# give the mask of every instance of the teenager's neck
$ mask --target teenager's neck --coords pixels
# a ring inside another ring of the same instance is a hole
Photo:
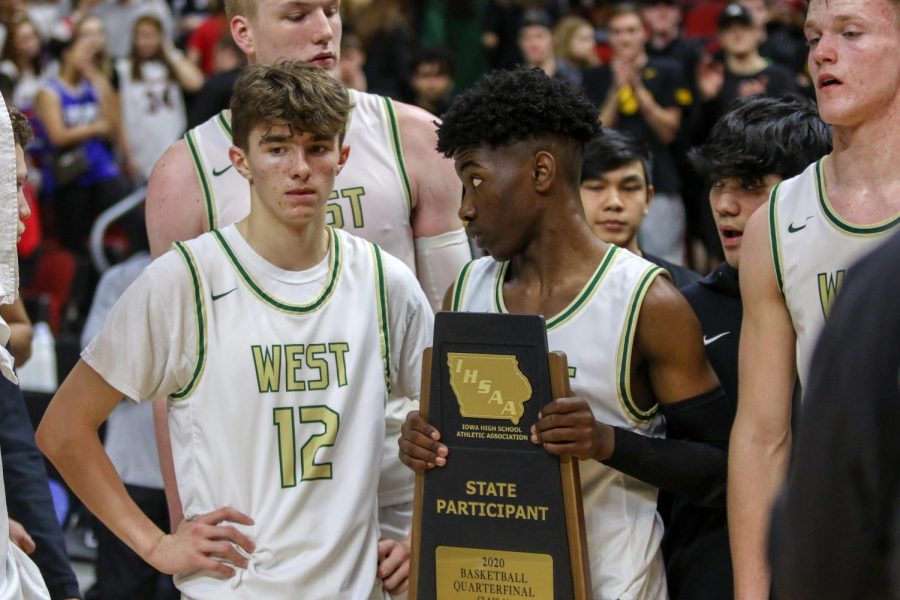
[[[830,201],[844,218],[851,217],[840,210],[851,203],[862,202],[875,207],[874,211],[865,211],[869,216],[865,222],[850,220],[859,224],[869,224],[888,218],[900,212],[900,178],[897,171],[897,165],[900,160],[900,101],[894,101],[894,105],[880,115],[857,127],[845,127],[837,126],[833,128],[833,152],[825,162],[826,190]]]
[[[516,279],[535,283],[543,288],[552,289],[555,284],[568,281],[577,265],[588,265],[584,272],[592,272],[596,266],[597,252],[608,246],[594,235],[581,215],[574,210],[569,211],[559,210],[554,211],[541,220],[538,230],[524,250],[510,261],[511,272]]]
[[[265,218],[251,211],[250,215],[236,224],[237,230],[256,253],[272,265],[287,271],[302,271],[313,267],[323,260],[327,254],[330,240],[328,230],[325,225],[324,210],[314,219],[302,226],[292,226]]]
[[[82,79],[81,72],[76,67],[69,65],[64,65],[60,71],[59,78],[64,82],[73,86],[79,83]]]
[[[767,64],[764,58],[760,55],[758,51],[753,51],[745,54],[726,54],[725,59],[728,70],[735,75],[742,76],[751,76],[757,74],[766,68]]]

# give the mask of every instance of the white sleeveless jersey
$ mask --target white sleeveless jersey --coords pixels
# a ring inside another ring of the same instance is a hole
[[[550,351],[562,350],[567,354],[572,393],[588,400],[597,420],[648,436],[663,437],[664,425],[656,407],[646,411],[635,405],[630,394],[630,360],[637,321],[643,299],[651,283],[663,270],[626,251],[611,245],[609,250],[589,282],[569,306],[546,322]],[[660,546],[664,528],[656,510],[658,489],[595,461],[581,461],[580,470],[593,592],[595,600],[622,599],[660,599],[668,596]],[[502,286],[509,263],[500,263],[488,257],[471,262],[461,272],[453,288],[453,311],[505,313]]]
[[[386,251],[401,260],[415,273],[415,254],[411,227],[412,195],[401,147],[398,126],[392,100],[388,98],[350,90],[353,111],[344,143],[351,148],[347,163],[335,180],[335,186],[327,205],[327,222],[377,244]],[[236,222],[249,214],[249,184],[231,165],[228,152],[233,143],[229,112],[224,111],[185,134],[203,194],[207,228],[211,230]]]
[[[776,186],[772,191],[769,208],[770,235],[776,279],[786,302],[796,333],[796,363],[801,385],[805,385],[816,343],[832,306],[848,275],[848,268],[864,255],[881,243],[900,223],[900,214],[884,222],[866,226],[854,225],[842,219],[830,205],[826,193],[823,170],[824,158],[806,168],[803,173]]]
[[[199,345],[195,371],[188,385],[171,397],[169,417],[177,480],[186,518],[229,505],[255,518],[255,526],[243,528],[257,545],[248,569],[226,582],[209,576],[178,578],[178,588],[189,598],[229,599],[296,598],[329,600],[369,598],[376,580],[377,539],[376,494],[388,393],[386,373],[389,342],[382,257],[376,246],[333,229],[327,281],[318,297],[300,306],[272,296],[251,274],[252,265],[243,264],[234,251],[239,233],[232,227],[176,245],[194,281]]]
[[[141,176],[148,179],[155,164],[169,146],[181,136],[186,126],[186,111],[182,92],[178,84],[173,80],[164,64],[159,61],[146,62],[141,65],[141,79],[133,79],[130,59],[119,59],[116,64],[125,130],[129,138],[132,157],[139,168]]]

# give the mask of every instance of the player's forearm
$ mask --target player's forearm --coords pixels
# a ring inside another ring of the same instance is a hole
[[[87,508],[98,518],[120,539],[140,556],[146,557],[165,534],[145,515],[129,496],[119,476],[100,443],[96,430],[73,423],[61,423],[51,415],[48,422],[42,424],[37,433],[37,440],[40,448],[56,467],[74,493],[78,496]]]
[[[771,509],[776,494],[784,478],[790,446],[790,437],[781,440],[765,441],[763,437],[753,435],[743,423],[737,421],[733,430],[729,453],[727,510],[736,599],[765,600],[769,598],[770,574],[766,558],[766,542]]]
[[[667,423],[667,438],[653,438],[615,427],[615,446],[612,456],[604,463],[618,470],[662,489],[685,497],[697,505],[724,508],[728,434],[731,422],[730,408],[720,387],[712,391],[662,407]]]

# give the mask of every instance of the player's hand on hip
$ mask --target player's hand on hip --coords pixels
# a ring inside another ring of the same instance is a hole
[[[224,507],[189,520],[182,520],[175,533],[162,537],[156,546],[146,558],[147,562],[160,571],[169,574],[185,574],[200,571],[211,571],[224,578],[232,577],[235,572],[233,567],[246,568],[249,560],[237,550],[239,549],[248,555],[255,551],[255,543],[233,526],[221,524],[227,522],[248,525],[255,524],[251,518],[230,507]]]
[[[437,466],[444,466],[449,452],[447,447],[439,442],[440,432],[434,427],[417,411],[411,411],[407,416],[405,421],[401,428],[401,435],[399,439],[399,456],[402,462],[416,472],[422,472]]]
[[[407,590],[410,567],[410,551],[407,543],[383,537],[378,543],[378,575],[386,591],[392,595],[401,594]]]
[[[542,445],[551,454],[573,456],[583,460],[589,459],[604,460],[609,457],[604,455],[608,444],[607,436],[614,433],[610,426],[597,422],[587,401],[582,397],[558,398],[548,404],[540,411],[538,420],[531,428],[531,443]]]

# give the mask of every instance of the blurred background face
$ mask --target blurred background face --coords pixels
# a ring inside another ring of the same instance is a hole
[[[41,51],[41,41],[34,27],[31,23],[26,21],[15,28],[12,41],[15,54],[22,59],[32,59],[39,55]]]
[[[681,19],[680,7],[663,3],[654,3],[643,6],[641,10],[643,18],[649,30],[654,33],[663,33],[678,30]]]
[[[652,192],[647,183],[643,165],[640,161],[633,161],[613,170],[602,173],[593,178],[586,179],[581,183],[580,192],[587,222],[596,236],[604,241],[629,249],[633,251],[637,249],[637,234],[652,197]]]
[[[623,58],[634,58],[643,52],[646,37],[646,33],[642,22],[639,16],[633,13],[625,13],[613,17],[608,23],[610,44],[616,57]]]
[[[134,43],[136,53],[139,58],[148,58],[152,57],[158,53],[162,47],[163,37],[162,31],[158,25],[154,23],[145,21],[138,24],[135,31]]]
[[[93,17],[89,17],[80,23],[79,27],[75,32],[75,37],[79,42],[83,42],[93,53],[95,56],[100,54],[106,50],[106,46],[107,40],[105,30],[102,22],[99,18]]]
[[[779,175],[768,175],[755,181],[746,181],[735,178],[727,178],[713,182],[710,192],[710,204],[726,260],[733,268],[739,268],[743,232],[750,217],[769,197],[770,189],[782,180]]]
[[[594,30],[591,26],[585,25],[580,27],[574,32],[570,41],[569,51],[572,57],[585,62],[589,62],[592,58],[596,56]]]
[[[758,27],[754,26],[749,26],[736,22],[732,22],[720,31],[719,36],[723,48],[727,53],[740,56],[744,56],[757,50],[760,42],[760,31]]]
[[[417,66],[411,80],[412,85],[417,95],[424,101],[428,103],[436,103],[442,100],[449,92],[453,84],[453,80],[448,73],[442,72],[439,64],[426,62]]]
[[[552,45],[553,43],[552,32],[545,27],[538,25],[529,25],[522,28],[519,35],[519,42],[520,50],[526,63],[530,65],[539,65],[550,59],[553,55]]]

